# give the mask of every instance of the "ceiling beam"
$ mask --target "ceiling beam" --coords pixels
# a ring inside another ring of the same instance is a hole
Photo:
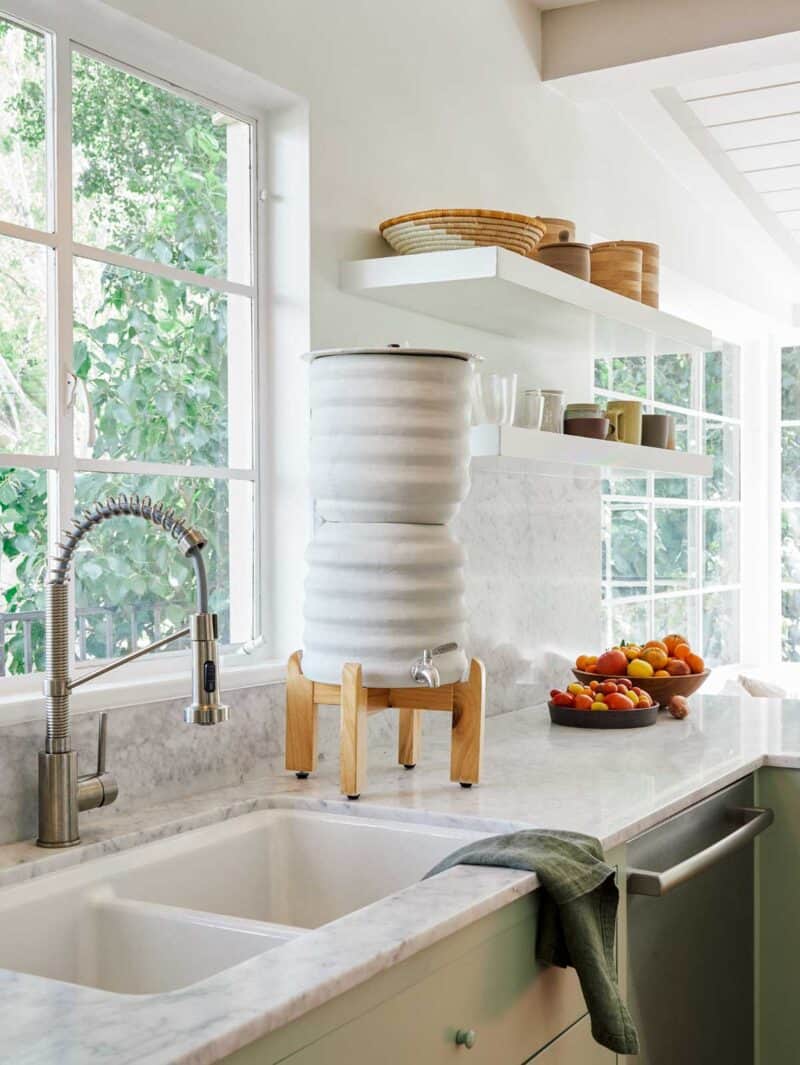
[[[795,0],[763,0],[758,5],[749,0],[659,0],[652,4],[639,0],[599,0],[542,12],[542,73],[545,81],[550,81],[575,98],[595,96],[598,90],[610,96],[635,86],[650,88],[739,72],[760,66],[796,63],[800,48],[800,4]]]

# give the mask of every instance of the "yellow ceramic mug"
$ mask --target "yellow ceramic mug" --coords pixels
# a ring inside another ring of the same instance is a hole
[[[614,430],[612,438],[618,441],[637,445],[641,444],[642,436],[642,403],[638,401],[629,401],[613,400],[608,403],[606,414]]]

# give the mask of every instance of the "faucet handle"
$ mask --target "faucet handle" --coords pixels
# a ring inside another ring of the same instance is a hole
[[[97,757],[97,776],[102,776],[106,771],[107,728],[108,722],[108,716],[107,712],[101,712],[99,719],[98,734]]]
[[[447,653],[458,650],[459,646],[457,642],[451,641],[426,651],[431,657]]]

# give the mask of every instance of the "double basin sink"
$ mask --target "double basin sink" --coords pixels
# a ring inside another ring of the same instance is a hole
[[[155,994],[186,987],[416,883],[439,860],[479,834],[455,829],[293,809],[268,809],[247,814],[0,889],[0,968],[123,994]]]

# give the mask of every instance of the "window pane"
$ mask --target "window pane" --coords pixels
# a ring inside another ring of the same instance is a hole
[[[704,425],[705,453],[713,458],[713,468],[711,476],[704,480],[705,499],[735,500],[739,498],[739,431],[737,427],[724,423],[708,421]]]
[[[43,230],[47,224],[46,105],[45,41],[42,36],[0,18],[0,217],[5,221]]]
[[[800,510],[792,509],[783,509],[781,515],[782,569],[782,580],[791,583],[800,583]]]
[[[0,236],[0,449],[13,452],[43,452],[47,444],[47,279],[48,251],[41,246]]]
[[[655,362],[654,397],[657,401],[677,406],[690,407],[695,405],[692,401],[692,355],[687,353],[656,355]]]
[[[618,602],[606,609],[606,643],[610,646],[623,641],[637,643],[643,642],[647,639],[650,627],[649,620],[649,607],[647,602],[626,604]]]
[[[647,373],[646,358],[642,356],[631,356],[629,357],[616,357],[612,359],[611,390],[637,397],[647,398]]]
[[[597,358],[594,364],[594,384],[596,388],[600,388],[608,390],[610,387],[610,360],[605,358]]]
[[[604,559],[604,574],[611,582],[611,589],[614,596],[644,595],[647,590],[648,568],[648,509],[633,506],[611,505],[606,509],[606,519],[609,524],[609,534],[605,539],[605,547],[608,554]]]
[[[738,349],[727,345],[723,349],[704,353],[704,409],[709,412],[737,418],[739,413],[738,390]]]
[[[47,488],[45,471],[5,468],[0,470],[0,531],[2,535],[2,552],[0,556],[1,636],[0,674],[29,672],[33,668],[41,670],[44,665],[44,634],[43,617],[47,546]]]
[[[696,646],[696,614],[695,609],[696,597],[692,596],[663,598],[657,597],[654,601],[654,639],[672,633],[677,633],[688,637],[692,646]]]
[[[782,656],[784,661],[800,661],[800,590],[784,590],[782,594]]]
[[[703,596],[703,655],[707,666],[735,663],[740,659],[739,642],[739,592],[732,591],[707,594]]]
[[[690,523],[690,512],[687,508],[657,507],[654,512],[654,586],[656,592],[674,591],[696,585],[697,579],[693,563],[695,556],[693,529]]]
[[[73,167],[74,225],[76,240],[192,271],[246,283],[250,282],[250,126],[76,51],[73,55]]]
[[[647,496],[647,476],[630,470],[627,477],[624,471],[616,470],[614,476],[605,479],[602,483],[602,490],[604,495],[631,496]]]
[[[721,509],[709,508],[704,510],[704,580],[706,584],[737,584],[740,578],[739,565],[739,516],[738,509],[728,508]]]
[[[800,420],[800,347],[790,347],[782,349],[782,369],[781,388],[782,410],[781,416],[783,420]]]
[[[800,428],[792,427],[784,427],[781,432],[782,498],[787,501],[794,502],[800,501]]]
[[[77,375],[85,381],[95,418],[96,438],[93,443],[85,410],[79,406],[75,421],[76,446],[83,455],[167,462],[249,467],[252,460],[250,411],[252,399],[250,300],[76,258],[74,365]]]
[[[78,609],[78,658],[116,657],[184,627],[195,608],[195,585],[193,567],[164,532],[139,517],[113,518],[92,530],[76,567],[76,601]],[[204,555],[208,572],[211,609],[219,614],[220,638],[226,644],[253,636],[253,516],[251,483],[156,476],[82,473],[76,477],[76,510],[88,509],[95,500],[122,493],[151,496],[154,501],[162,500],[209,539]]]

